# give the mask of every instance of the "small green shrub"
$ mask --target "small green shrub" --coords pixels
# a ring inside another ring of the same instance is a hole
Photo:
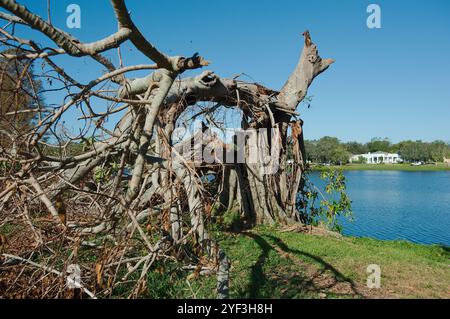
[[[236,231],[240,229],[242,225],[242,222],[241,217],[239,212],[234,210],[230,210],[232,211],[226,211],[223,213],[222,220],[222,224],[224,228],[224,229],[229,230]]]

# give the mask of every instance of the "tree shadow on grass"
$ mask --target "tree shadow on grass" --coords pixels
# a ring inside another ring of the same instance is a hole
[[[314,289],[320,288],[320,290],[327,289],[331,289],[339,283],[347,283],[351,290],[351,295],[358,297],[364,297],[363,293],[358,289],[352,279],[348,278],[340,272],[334,267],[321,258],[315,255],[302,251],[288,247],[281,239],[271,235],[265,235],[273,241],[282,251],[296,255],[298,257],[306,257],[315,261],[321,266],[322,270],[317,271],[308,282],[307,285],[309,285]],[[314,279],[318,278],[318,277],[323,275],[326,271],[330,271],[332,273],[335,280],[331,280],[329,284],[324,286],[318,287],[314,284]],[[345,292],[343,295],[347,295]]]
[[[450,246],[443,245],[439,245],[440,249],[441,247],[445,253],[446,257],[448,255],[449,258],[450,256]]]
[[[246,232],[244,235],[252,238],[258,245],[261,249],[261,253],[251,270],[251,279],[248,288],[248,294],[250,298],[303,298],[316,297],[318,293],[327,291],[345,283],[349,291],[341,291],[333,292],[334,295],[352,297],[360,297],[364,296],[358,290],[352,280],[346,277],[334,267],[319,257],[302,251],[289,248],[281,239],[271,235],[265,235],[263,237],[254,233]],[[271,251],[280,251],[300,257],[306,257],[315,261],[322,266],[320,270],[315,270],[313,274],[308,274],[302,271],[298,272],[292,272],[292,265],[285,267],[282,265],[278,268],[266,273],[264,267]],[[264,237],[269,238],[278,249],[270,244]],[[328,275],[326,271],[330,271],[333,275]],[[320,284],[316,283],[320,280]]]
[[[268,267],[268,269],[263,269],[269,257],[271,251],[276,252],[273,246],[268,243],[263,237],[246,231],[245,235],[252,238],[258,245],[261,249],[261,253],[253,267],[251,269],[250,282],[246,290],[240,292],[240,296],[247,296],[251,298],[303,298],[308,296],[302,288],[304,286],[307,279],[304,275],[296,271],[292,271],[292,265],[287,263],[278,263],[274,266]]]
[[[263,267],[269,254],[271,250],[273,250],[272,246],[267,243],[263,238],[257,235],[250,233],[245,233],[246,236],[252,237],[255,241],[261,248],[262,252],[259,256],[257,261],[252,268],[251,273],[251,279],[249,287],[249,298],[259,298],[263,297],[260,294],[262,286],[266,283],[267,279],[265,273],[264,275]]]

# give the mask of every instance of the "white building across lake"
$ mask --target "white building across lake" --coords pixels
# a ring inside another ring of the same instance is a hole
[[[364,159],[366,163],[371,164],[379,164],[384,163],[389,164],[393,164],[397,163],[402,162],[402,160],[399,155],[395,153],[391,153],[383,152],[380,151],[378,152],[363,154],[354,155],[350,157],[350,163],[360,161],[362,157]]]

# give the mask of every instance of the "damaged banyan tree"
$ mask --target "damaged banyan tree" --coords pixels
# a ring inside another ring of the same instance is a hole
[[[304,46],[297,65],[279,92],[258,84],[220,77],[209,70],[192,77],[182,77],[183,71],[203,68],[210,63],[197,54],[187,57],[166,55],[148,41],[134,23],[123,0],[110,0],[118,23],[118,31],[98,41],[86,43],[61,30],[13,0],[0,0],[4,12],[0,12],[2,52],[0,56],[2,67],[1,79],[0,220],[2,228],[12,224],[17,230],[1,237],[1,291],[17,296],[66,297],[70,294],[100,298],[115,296],[120,288],[130,297],[141,297],[149,287],[146,279],[149,272],[160,271],[167,262],[198,274],[217,274],[217,297],[227,297],[229,260],[214,239],[210,229],[224,211],[236,211],[248,228],[258,224],[290,224],[300,222],[301,207],[296,204],[304,182],[305,161],[302,122],[296,110],[315,77],[327,69],[333,60],[320,57],[308,31],[303,32]],[[76,63],[84,59],[93,59],[104,71],[83,83],[67,72],[64,63]],[[216,113],[233,109],[242,112],[241,128],[228,140],[216,132],[226,128],[215,120]],[[120,47],[131,45],[155,64],[124,66]],[[82,114],[77,120],[81,128],[77,134],[69,134],[61,123],[65,115],[75,110]],[[177,129],[186,126],[185,115],[190,113],[190,122],[200,118],[202,125],[185,139],[177,138]],[[44,35],[50,47],[22,37],[19,31],[29,27]],[[66,95],[59,105],[47,106],[41,97],[55,88]],[[25,115],[30,118],[29,125],[16,125]],[[148,76],[132,78],[129,74],[148,71]],[[119,116],[112,130],[105,125]],[[42,65],[40,73],[31,66]],[[42,80],[49,82],[43,89]]]

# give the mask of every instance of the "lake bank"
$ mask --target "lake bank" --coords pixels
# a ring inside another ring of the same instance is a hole
[[[409,164],[357,164],[335,165],[328,166],[320,165],[311,165],[310,170],[315,171],[321,171],[325,170],[332,169],[347,171],[362,171],[366,170],[375,171],[379,170],[382,171],[415,171],[419,172],[430,171],[450,171],[450,166],[442,163],[437,164],[429,164],[417,166],[413,166]]]

